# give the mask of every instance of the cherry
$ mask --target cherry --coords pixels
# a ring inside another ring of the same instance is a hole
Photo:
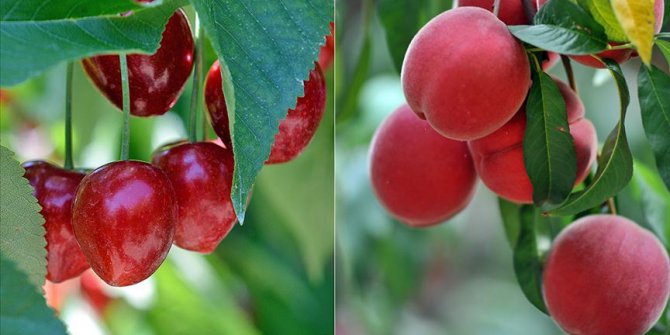
[[[211,142],[181,143],[160,147],[153,156],[152,163],[163,170],[167,175],[175,190],[178,210],[176,224],[174,243],[182,248],[203,253],[210,253],[214,251],[222,239],[231,231],[236,221],[236,217],[230,196],[233,174],[234,161],[231,149],[226,149]]]
[[[137,161],[119,161],[107,164],[97,169],[83,179],[75,197],[72,223],[76,237],[93,270],[107,283],[114,286],[125,286],[137,283],[147,278],[156,270],[166,257],[173,240],[176,215],[175,193],[168,178],[161,170],[146,163]]]
[[[330,35],[326,36],[326,44],[322,46],[320,50],[318,62],[320,67],[325,71],[332,65],[334,54],[334,35],[335,33],[334,22],[330,22]]]
[[[265,164],[283,163],[291,160],[298,156],[306,147],[316,131],[324,112],[327,93],[325,79],[319,65],[318,64],[310,71],[308,80],[304,82],[304,96],[299,98],[295,108],[288,111],[286,118],[279,123],[279,131],[275,136],[275,140],[269,157]],[[205,100],[210,116],[213,128],[226,147],[231,147],[231,140],[229,128],[229,123],[225,99],[222,89],[222,81],[219,62],[216,61],[209,70],[205,85]]]
[[[421,120],[406,104],[394,111],[378,128],[370,146],[370,177],[375,194],[383,206],[395,217],[404,223],[414,227],[424,227],[439,223],[450,218],[467,206],[474,193],[477,179],[474,166],[466,143],[449,139],[436,132],[425,120]]]
[[[79,172],[66,170],[44,161],[30,161],[23,163],[25,177],[34,189],[34,194],[42,208],[41,213],[45,220],[47,259],[47,279],[52,282],[57,283],[79,276],[84,270],[88,269],[89,265],[75,238],[72,226],[72,203],[78,186],[85,175]]]
[[[131,105],[131,113],[136,116],[151,116],[164,114],[175,104],[193,68],[194,43],[188,21],[183,11],[179,9],[170,18],[163,33],[160,47],[154,55],[131,54],[127,57]],[[119,55],[102,55],[83,59],[82,64],[90,79],[110,101],[120,109],[122,108],[122,94]]]

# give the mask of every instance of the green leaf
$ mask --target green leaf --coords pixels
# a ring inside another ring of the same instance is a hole
[[[330,30],[329,22],[333,20],[333,0],[294,0],[272,1],[257,0],[241,1],[219,1],[191,0],[200,18],[220,62],[223,81],[223,89],[228,109],[235,161],[234,175],[231,196],[239,221],[243,223],[247,197],[256,177],[269,155],[279,123],[286,115],[287,111],[295,106],[297,97],[303,95],[303,81],[307,79],[317,57],[319,50]]]
[[[73,19],[54,19],[43,21],[33,21],[26,18],[10,15],[11,18],[24,20],[0,21],[0,38],[3,42],[0,51],[0,86],[11,86],[38,75],[55,65],[62,62],[105,53],[114,53],[124,51],[134,53],[154,53],[159,46],[164,27],[168,19],[184,0],[168,0],[162,5],[138,10],[129,16],[115,16],[89,17]]]
[[[322,121],[318,131],[308,147],[299,157],[287,164],[280,164],[266,167],[259,176],[254,191],[255,197],[259,196],[259,206],[266,207],[262,210],[275,224],[284,224],[300,248],[307,272],[311,280],[322,280],[324,265],[333,258],[334,234],[334,176],[333,119],[332,108],[329,108]]]
[[[670,251],[670,193],[665,187],[660,177],[651,169],[639,161],[634,161],[634,167],[633,188],[635,191],[635,196],[639,200],[644,217],[648,223],[650,230],[654,232]]]
[[[560,205],[569,195],[576,179],[577,169],[576,157],[573,140],[569,128],[565,103],[558,87],[552,78],[545,73],[534,69],[532,73],[532,85],[527,100],[526,107],[527,123],[523,143],[525,168],[533,186],[533,200],[536,205],[543,208],[551,208]]]
[[[94,16],[111,15],[116,16],[120,13],[143,8],[144,7],[130,0],[103,1],[93,0],[5,0],[0,5],[0,17],[2,21],[35,21],[56,20],[78,18]]]
[[[638,93],[642,119],[643,124],[646,136],[654,153],[657,167],[661,176],[667,188],[670,189],[670,77],[665,73],[653,65],[649,68],[641,67],[638,76]]]
[[[657,39],[656,42],[655,42],[659,49],[662,53],[663,54],[667,64],[670,66],[670,42],[665,40]]]
[[[542,290],[542,277],[543,265],[537,245],[536,234],[536,213],[532,206],[525,205],[520,208],[520,220],[521,226],[518,240],[513,253],[513,260],[516,277],[521,289],[528,300],[539,310],[548,315],[546,306],[543,299]]]
[[[567,201],[559,208],[549,212],[553,215],[572,215],[597,206],[616,194],[629,183],[633,173],[633,161],[630,149],[628,144],[624,125],[626,110],[630,100],[628,89],[620,67],[616,62],[606,59],[602,59],[610,71],[618,88],[621,107],[619,121],[614,129],[605,141],[598,164],[598,168],[592,181],[584,190],[571,194]]]
[[[0,251],[4,257],[14,262],[20,270],[26,273],[35,291],[39,291],[45,280],[46,272],[46,249],[45,231],[43,226],[44,220],[40,214],[41,208],[34,196],[32,188],[23,176],[25,171],[14,157],[14,153],[3,146],[0,146],[0,198]]]
[[[343,81],[349,83],[341,91],[345,93],[340,95],[340,97],[343,102],[338,104],[339,107],[337,111],[337,122],[339,123],[355,117],[358,107],[359,95],[362,88],[368,78],[372,55],[372,41],[368,34],[366,34],[363,43],[361,51],[358,56],[358,60],[350,78]]]
[[[389,51],[393,60],[396,70],[400,72],[406,51],[411,41],[422,25],[420,14],[422,1],[408,0],[399,1],[395,0],[380,0],[378,6],[379,16],[386,32],[385,35]]]
[[[30,280],[23,272],[19,270],[13,262],[5,257],[6,256],[3,252],[0,256],[0,267],[2,275],[0,279],[0,333],[4,335],[14,335],[33,334],[50,335],[67,334],[65,327],[60,320],[58,320],[51,309],[46,304],[44,297],[37,292],[33,286],[29,284]]]
[[[569,0],[550,0],[538,12],[535,18],[535,25],[529,26],[510,26],[509,29],[515,37],[525,42],[546,50],[564,54],[579,55],[596,53],[606,49],[608,41],[604,28],[595,21],[579,6]]]
[[[520,231],[521,223],[520,218],[521,210],[521,206],[514,203],[508,201],[502,198],[498,198],[499,207],[502,220],[506,237],[511,247],[513,248],[516,246]]]
[[[604,29],[607,36],[610,41],[621,42],[626,42],[628,39],[615,15],[609,0],[578,0],[579,5],[587,11]]]

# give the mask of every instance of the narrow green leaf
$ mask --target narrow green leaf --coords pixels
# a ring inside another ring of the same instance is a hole
[[[554,80],[546,73],[532,70],[532,85],[527,100],[526,107],[527,123],[523,143],[525,168],[533,186],[533,200],[536,206],[548,209],[560,205],[569,195],[572,189],[576,178],[577,168],[576,156],[572,137],[570,133],[565,102]]]
[[[372,43],[370,37],[366,33],[361,51],[358,57],[358,61],[350,79],[344,81],[348,83],[340,96],[343,103],[338,103],[337,114],[337,122],[343,122],[351,118],[355,117],[358,107],[358,99],[360,92],[368,77],[371,63]]]
[[[103,1],[95,0],[3,0],[0,6],[0,21],[34,21],[55,20],[79,18],[94,16],[113,15],[143,8],[141,5],[130,0]]]
[[[411,41],[422,25],[420,14],[422,1],[410,0],[404,0],[400,1],[394,0],[380,0],[378,6],[379,16],[386,32],[385,36],[389,50],[393,60],[396,70],[400,72],[406,51]]]
[[[41,208],[34,196],[32,188],[23,176],[25,171],[14,157],[14,153],[0,145],[0,196],[0,251],[4,257],[14,262],[20,270],[27,274],[32,287],[36,292],[40,291],[46,276],[46,249],[45,231],[43,226],[44,220],[40,214]]]
[[[546,314],[548,314],[546,306],[543,299],[542,288],[542,280],[543,264],[538,249],[536,237],[536,218],[535,211],[532,206],[525,205],[521,207],[520,217],[521,225],[518,241],[514,249],[513,258],[514,268],[517,279],[521,289],[526,297],[537,309]]]
[[[607,36],[610,41],[621,42],[629,41],[615,15],[609,0],[578,0],[579,5],[587,11],[604,29]]]
[[[223,80],[223,89],[226,99],[235,159],[235,165],[231,197],[239,220],[243,223],[247,198],[256,177],[269,155],[279,123],[286,115],[287,111],[295,106],[297,97],[303,95],[303,82],[314,65],[321,45],[325,43],[325,36],[329,34],[329,22],[333,20],[333,0],[294,0],[272,1],[259,0],[239,1],[217,1],[191,0],[219,58]]]
[[[667,64],[670,66],[670,41],[660,40],[662,39],[657,39],[656,42],[655,42],[662,54],[663,54]]]
[[[641,67],[638,76],[638,93],[642,119],[643,124],[646,136],[654,153],[657,167],[661,176],[667,188],[670,189],[670,77],[665,73],[653,65],[649,68]]]
[[[2,274],[0,278],[0,333],[4,335],[19,335],[30,334],[53,335],[67,334],[65,327],[61,321],[55,317],[53,310],[47,307],[45,299],[35,289],[30,283],[31,279],[18,269],[14,263],[5,257],[5,253],[0,253],[0,270]]]
[[[513,248],[516,246],[519,235],[521,225],[520,216],[521,210],[521,206],[514,203],[508,201],[502,198],[498,198],[499,207],[502,220],[504,227],[505,234],[509,244]]]
[[[664,244],[669,251],[670,249],[670,193],[657,173],[641,162],[635,160],[634,165],[634,175],[632,184],[634,192],[635,200],[639,201],[643,215],[648,224],[648,228],[655,233]]]
[[[569,0],[550,0],[538,12],[534,20],[536,25],[528,26],[510,26],[509,29],[515,37],[525,42],[549,51],[565,54],[577,55],[597,53],[606,49],[608,41],[604,28],[576,4]]]
[[[626,110],[630,100],[628,89],[620,67],[616,62],[606,59],[602,59],[610,71],[618,88],[621,106],[620,119],[615,128],[606,139],[598,164],[598,168],[592,182],[584,190],[571,194],[567,201],[558,209],[550,211],[549,214],[556,215],[572,215],[597,206],[616,194],[629,183],[633,173],[633,162],[631,152],[628,144],[624,125]]]
[[[0,21],[0,37],[2,44],[0,51],[0,86],[11,86],[38,75],[56,64],[98,54],[126,51],[134,53],[154,53],[159,46],[164,27],[168,19],[184,0],[166,0],[163,5],[137,10],[133,15],[109,17],[109,16],[39,21],[24,20],[20,21]]]

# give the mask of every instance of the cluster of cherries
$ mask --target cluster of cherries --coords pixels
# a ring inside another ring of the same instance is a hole
[[[524,165],[523,144],[526,121],[525,101],[531,84],[529,60],[521,43],[512,36],[506,25],[529,24],[520,0],[500,0],[499,18],[492,14],[493,0],[462,0],[459,7],[436,16],[415,35],[407,51],[402,68],[401,79],[407,104],[399,107],[377,129],[369,151],[371,183],[379,201],[397,219],[413,227],[427,227],[449,219],[467,206],[475,190],[477,176],[498,196],[518,204],[531,204],[533,188]],[[614,215],[591,215],[574,222],[560,234],[554,242],[545,265],[543,285],[544,297],[550,314],[565,331],[571,334],[642,334],[649,330],[661,315],[670,295],[670,261],[664,247],[655,236],[628,219]],[[597,154],[597,137],[592,123],[584,117],[584,106],[579,97],[568,85],[554,78],[566,106],[567,117],[577,159],[577,184],[582,182],[588,174]],[[631,58],[632,49],[603,52],[600,56],[622,62]],[[602,63],[592,56],[570,56],[584,65],[603,67]],[[662,21],[663,0],[657,0],[657,23]],[[549,68],[558,56],[551,53],[542,67]]]
[[[43,161],[24,162],[25,176],[33,187],[45,219],[47,259],[47,280],[57,283],[78,276],[90,266],[109,285],[124,286],[138,283],[151,275],[164,260],[172,244],[194,252],[211,253],[234,226],[236,218],[230,197],[234,160],[219,66],[217,61],[212,66],[206,79],[204,96],[213,127],[222,140],[191,143],[183,141],[166,145],[156,150],[150,163],[130,160],[111,162],[92,171],[68,170]],[[169,20],[163,33],[160,48],[152,55],[131,54],[127,59],[132,115],[143,117],[163,115],[175,104],[193,68],[194,43],[188,20],[183,11],[179,8]],[[328,36],[326,45],[322,47],[320,59],[304,84],[304,95],[281,122],[267,164],[288,162],[298,156],[308,144],[317,129],[325,109],[326,85],[321,67],[329,67],[333,57],[333,38]],[[112,103],[121,109],[122,99],[120,60],[118,55],[101,55],[82,60],[82,64],[90,79]]]

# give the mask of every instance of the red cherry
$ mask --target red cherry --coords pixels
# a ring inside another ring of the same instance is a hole
[[[78,172],[63,169],[44,161],[30,161],[22,164],[26,171],[24,176],[34,189],[34,194],[42,208],[41,213],[45,220],[47,259],[47,279],[52,282],[57,283],[79,276],[84,270],[88,269],[89,265],[75,238],[72,226],[72,202],[78,187],[85,174]]]
[[[326,36],[326,44],[322,46],[320,50],[318,62],[320,67],[325,71],[332,65],[334,54],[334,37],[335,33],[334,26],[334,22],[330,22],[330,35]]]
[[[297,99],[296,108],[288,111],[286,118],[279,123],[279,131],[276,135],[271,152],[266,164],[283,163],[291,160],[298,156],[306,147],[316,131],[324,112],[327,93],[325,79],[318,63],[310,72],[308,80],[304,82],[304,96]],[[226,147],[231,147],[231,142],[227,110],[222,89],[222,80],[219,68],[219,64],[217,60],[209,70],[205,85],[205,100],[210,116],[213,128]]]
[[[155,153],[151,163],[162,169],[167,175],[175,190],[178,207],[174,243],[181,248],[203,253],[210,253],[214,251],[220,242],[232,229],[236,221],[236,217],[230,196],[233,174],[234,161],[232,151],[209,142],[198,142],[164,146]]]
[[[183,11],[179,9],[170,18],[163,33],[160,48],[152,55],[130,54],[127,58],[131,105],[131,113],[136,116],[146,116],[161,115],[167,112],[176,102],[193,68],[193,61],[194,45],[192,35],[188,21]],[[120,109],[122,108],[122,95],[119,55],[102,55],[83,59],[82,64],[89,77],[107,98]]]
[[[168,178],[161,170],[146,163],[137,161],[120,161],[107,164],[97,169],[83,179],[75,197],[72,223],[76,237],[93,270],[107,283],[114,286],[125,286],[137,283],[147,278],[156,270],[166,257],[173,240],[176,215],[176,204],[174,191]]]

